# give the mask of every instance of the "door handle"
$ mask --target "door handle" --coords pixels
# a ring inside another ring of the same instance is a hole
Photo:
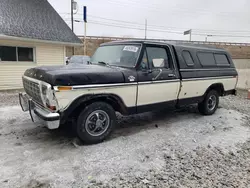
[[[153,72],[150,68],[149,70],[147,70],[148,75],[149,74]]]
[[[147,74],[151,74],[153,71],[150,69],[144,69],[143,68],[142,73]]]
[[[168,77],[175,77],[175,74],[168,74]]]

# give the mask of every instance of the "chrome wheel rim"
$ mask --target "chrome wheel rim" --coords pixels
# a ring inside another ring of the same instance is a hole
[[[95,111],[94,111],[90,114],[88,116],[85,123],[85,128],[89,135],[90,134],[92,136],[99,136],[103,134],[108,128],[110,123],[110,119],[108,115],[105,111],[101,110],[97,110]]]
[[[216,105],[217,100],[215,95],[211,95],[208,100],[207,105],[207,106],[210,111],[215,110],[213,109],[217,106]]]

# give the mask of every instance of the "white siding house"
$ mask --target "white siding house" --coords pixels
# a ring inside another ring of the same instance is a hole
[[[66,47],[69,46],[78,46],[82,45],[81,41],[75,35],[47,1],[43,0],[1,0],[0,5],[0,18],[3,17],[3,21],[0,20],[0,90],[17,89],[22,88],[22,76],[25,70],[32,67],[50,65],[65,65]],[[4,17],[6,11],[10,11],[7,7],[13,6],[13,11],[8,16]],[[28,16],[33,18],[33,22],[29,19],[28,23],[24,24]],[[19,10],[20,17],[15,16]],[[35,5],[38,10],[33,10]],[[13,19],[9,17],[13,15]],[[27,12],[23,13],[25,9]],[[16,3],[17,7],[14,7]],[[22,8],[19,6],[25,6]],[[31,6],[32,9],[28,8]]]

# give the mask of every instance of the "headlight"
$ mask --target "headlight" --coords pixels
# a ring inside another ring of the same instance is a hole
[[[47,95],[47,88],[48,90],[47,86],[43,85],[42,86],[42,95],[45,96]]]
[[[54,95],[53,91],[50,86],[51,85],[46,85],[42,84],[41,89],[42,96],[43,98],[43,102],[45,106],[49,108],[49,109],[55,111],[53,110],[57,110],[57,105],[58,107],[57,101]]]

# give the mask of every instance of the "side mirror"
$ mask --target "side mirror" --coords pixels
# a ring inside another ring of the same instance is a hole
[[[153,61],[153,66],[157,68],[158,67],[165,67],[165,60],[162,58],[157,58],[159,59],[155,59],[151,60]]]

